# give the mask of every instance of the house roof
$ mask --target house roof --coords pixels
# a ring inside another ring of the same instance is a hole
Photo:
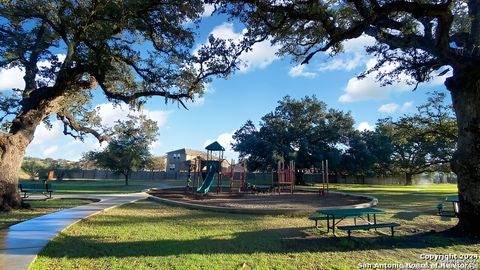
[[[203,158],[205,158],[207,155],[208,154],[204,152],[199,150],[190,149],[186,148],[181,148],[183,149],[179,149],[167,152],[167,154],[174,153],[179,153],[192,156],[200,156]]]
[[[207,150],[214,151],[225,151],[225,148],[222,146],[216,141],[214,142],[204,148]]]

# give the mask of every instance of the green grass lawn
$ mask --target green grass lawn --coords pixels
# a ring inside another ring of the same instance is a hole
[[[480,239],[450,238],[439,232],[454,226],[457,220],[453,218],[443,218],[433,215],[435,205],[447,195],[455,193],[455,186],[447,185],[424,187],[350,186],[340,185],[331,187],[337,190],[369,194],[379,197],[381,207],[389,213],[379,217],[379,221],[391,221],[401,223],[394,238],[373,231],[355,232],[351,241],[340,231],[337,238],[326,232],[325,228],[315,229],[305,216],[271,216],[217,213],[168,206],[147,200],[126,205],[94,216],[78,223],[64,231],[49,244],[38,256],[31,269],[356,269],[359,263],[426,263],[420,258],[420,254],[460,254],[469,253],[478,254],[480,247]]]
[[[51,200],[26,201],[30,205],[30,209],[23,209],[15,210],[8,212],[0,212],[0,230],[7,228],[12,225],[35,217],[43,215],[63,209],[77,206],[87,204],[92,202],[91,200],[75,199],[49,199]]]
[[[127,187],[123,179],[90,180],[73,180],[64,180],[60,181],[54,180],[49,181],[55,191],[54,194],[103,194],[126,193],[138,192],[145,189],[155,187],[163,184],[174,185],[185,185],[185,181],[177,180],[130,180]],[[19,183],[33,183],[29,180],[23,180]],[[34,182],[38,184],[38,181]]]
[[[375,197],[379,200],[378,208],[387,209],[415,211],[420,211],[430,213],[435,213],[436,209],[435,206],[440,202],[445,199],[445,196],[454,195],[458,193],[456,184],[417,185],[413,186],[395,186],[373,185],[357,185],[331,184],[329,186],[330,190],[335,191],[367,195]],[[321,184],[318,184],[314,187],[321,187]]]

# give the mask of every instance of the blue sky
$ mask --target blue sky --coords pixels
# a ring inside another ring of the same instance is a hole
[[[224,147],[229,148],[232,133],[250,119],[257,125],[261,117],[275,108],[279,100],[286,95],[299,98],[309,95],[315,95],[330,107],[350,112],[356,121],[355,128],[373,128],[377,119],[389,116],[396,117],[405,113],[411,113],[426,100],[428,90],[446,91],[443,81],[448,75],[436,79],[419,87],[416,91],[412,91],[412,86],[399,84],[383,87],[371,76],[359,81],[355,76],[375,64],[375,59],[363,52],[363,46],[372,44],[373,40],[369,36],[345,42],[345,53],[334,58],[330,57],[326,54],[320,54],[308,65],[298,66],[288,58],[279,59],[275,54],[277,47],[272,47],[268,41],[255,45],[252,51],[241,57],[245,64],[234,74],[227,79],[216,79],[208,85],[206,93],[194,103],[188,103],[189,110],[182,109],[175,104],[165,104],[162,98],[150,99],[143,112],[158,123],[160,127],[158,139],[151,147],[152,153],[158,155],[184,147],[202,150],[208,143],[218,140]],[[92,135],[82,142],[63,135],[61,122],[54,122],[51,131],[44,126],[38,127],[33,141],[27,150],[27,156],[59,158],[74,160],[81,158],[83,152],[100,148]],[[208,34],[235,40],[241,37],[243,26],[227,21],[222,17],[212,16],[207,12],[199,30],[198,46],[205,41]],[[120,117],[125,117],[128,113],[126,108],[114,108],[99,94],[95,99],[95,104],[100,107],[100,112],[105,124],[111,124]],[[22,87],[22,72],[16,68],[11,70],[0,70],[0,91],[8,90],[14,87]],[[229,149],[225,155],[230,159],[238,156]]]

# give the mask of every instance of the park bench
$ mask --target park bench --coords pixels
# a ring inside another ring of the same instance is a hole
[[[356,225],[342,226],[338,226],[337,229],[343,230],[348,232],[348,236],[350,239],[351,235],[351,231],[356,230],[365,230],[381,228],[390,228],[391,230],[391,235],[393,238],[394,234],[394,227],[400,226],[400,224],[396,223],[378,223],[374,224],[370,224]]]
[[[24,183],[18,185],[19,187],[20,192],[24,194],[23,198],[28,198],[27,193],[37,193],[35,192],[41,193],[47,197],[52,199],[52,192],[54,191],[50,183]]]

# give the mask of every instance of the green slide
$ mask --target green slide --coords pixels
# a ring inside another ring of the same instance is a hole
[[[210,170],[207,175],[201,186],[197,189],[197,193],[204,193],[204,194],[208,193],[217,176],[216,170],[212,168],[210,168]]]

